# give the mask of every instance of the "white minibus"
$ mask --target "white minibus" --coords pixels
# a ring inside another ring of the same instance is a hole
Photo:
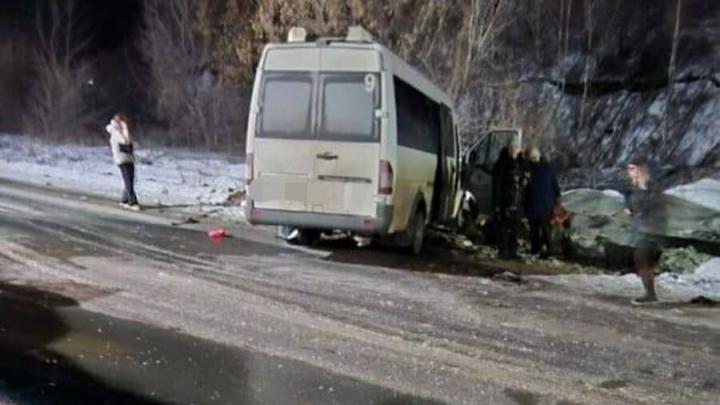
[[[459,214],[461,195],[460,184],[461,154],[452,101],[448,95],[392,52],[377,42],[362,27],[351,27],[347,36],[309,40],[303,28],[292,28],[287,43],[266,45],[256,73],[247,129],[247,161],[246,178],[248,189],[246,216],[250,224],[281,225],[297,229],[306,236],[306,241],[319,236],[322,231],[341,230],[364,236],[381,237],[420,253],[426,225],[433,223],[452,223]]]

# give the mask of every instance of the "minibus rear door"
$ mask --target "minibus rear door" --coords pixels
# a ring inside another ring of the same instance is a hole
[[[315,124],[316,85],[317,75],[312,72],[264,72],[254,146],[254,170],[256,174],[253,184],[255,204],[256,208],[296,211],[308,211],[308,183],[314,176],[316,155]]]
[[[375,199],[379,172],[380,129],[376,111],[380,106],[380,96],[379,75],[375,73],[349,72],[320,72],[318,79],[318,92],[317,137],[315,159],[315,177],[309,183],[309,207],[315,212],[364,216],[374,216],[376,211]]]

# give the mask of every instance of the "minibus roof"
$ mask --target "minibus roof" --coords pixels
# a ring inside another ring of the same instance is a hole
[[[288,50],[293,49],[297,50],[306,49],[353,49],[376,50],[381,56],[381,70],[388,71],[425,94],[432,99],[449,107],[454,109],[454,104],[451,97],[416,69],[411,66],[386,47],[376,42],[362,42],[348,41],[344,38],[320,38],[316,41],[312,42],[302,42],[274,43],[268,44],[265,48],[262,60],[262,69],[266,68],[264,64],[267,59],[267,54],[272,51],[278,49]]]

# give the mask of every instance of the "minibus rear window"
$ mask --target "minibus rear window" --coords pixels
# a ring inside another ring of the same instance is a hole
[[[322,103],[318,138],[329,140],[346,141],[367,141],[376,138],[377,121],[375,117],[375,111],[379,106],[379,79],[377,74],[365,73],[323,73],[320,80]]]
[[[312,113],[314,82],[311,74],[297,73],[268,73],[264,79],[261,100],[261,111],[258,123],[258,136],[262,137],[285,138],[295,138],[302,139],[313,138],[312,123]]]

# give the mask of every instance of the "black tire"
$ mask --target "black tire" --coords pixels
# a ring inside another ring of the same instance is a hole
[[[279,225],[278,227],[277,225],[277,230],[276,234],[277,238],[287,241],[289,241],[290,235],[291,235],[294,228],[284,225]]]
[[[425,215],[423,210],[418,209],[414,216],[413,215],[412,225],[410,229],[410,245],[407,247],[410,254],[417,255],[421,254],[423,245],[424,238],[425,224]]]
[[[305,246],[311,246],[320,238],[321,234],[320,230],[310,229],[302,229],[283,226],[278,228],[278,236],[283,239],[288,243],[292,245]],[[297,235],[292,235],[294,231],[297,231]]]
[[[297,244],[303,246],[310,246],[314,245],[316,241],[320,240],[321,233],[319,230],[311,229],[301,229],[300,234],[297,240]]]

